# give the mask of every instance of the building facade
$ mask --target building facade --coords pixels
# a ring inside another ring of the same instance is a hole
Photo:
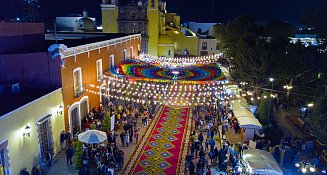
[[[220,53],[219,50],[219,48],[217,46],[217,41],[214,37],[214,26],[218,23],[204,23],[190,22],[186,22],[188,23],[183,23],[183,26],[189,30],[187,30],[183,30],[181,31],[187,35],[188,35],[190,30],[191,31],[195,33],[199,37],[198,48],[198,55],[200,56],[211,55]]]
[[[33,166],[37,167],[46,163],[46,155],[50,153],[53,158],[61,151],[60,138],[60,134],[64,129],[64,115],[61,109],[63,106],[62,89],[60,88],[36,99],[10,112],[0,116],[0,175],[6,175],[19,174],[21,169],[25,166],[29,172]]]
[[[141,33],[142,39],[141,46],[141,50],[143,51],[147,51],[148,49],[148,25],[147,12],[147,8],[141,5],[137,5],[133,0],[132,2],[125,6],[119,6],[119,10],[118,17],[117,22],[118,20],[118,27],[119,33],[133,34],[137,33]]]
[[[104,72],[108,71],[112,66],[120,64],[127,59],[138,55],[140,47],[141,35],[140,34],[136,34],[107,40],[74,47],[69,47],[62,45],[56,45],[50,46],[49,50],[56,50],[50,54],[56,54],[56,52],[60,55],[54,59],[61,59],[61,74],[65,116],[65,130],[74,133],[82,129],[82,121],[93,107],[98,108],[100,104],[105,102],[105,98],[103,94],[107,94],[107,84],[105,82]],[[90,85],[96,86],[100,89],[96,94],[86,91]]]
[[[121,5],[114,0],[103,0],[101,6],[102,14],[103,32],[114,33],[133,33],[134,30],[142,33],[142,52],[147,53],[151,55],[158,56],[174,57],[175,56],[197,55],[198,51],[198,38],[192,31],[188,31],[192,34],[187,36],[180,30],[188,30],[180,25],[180,17],[175,13],[167,13],[166,7],[166,3],[161,1],[156,0],[140,1],[136,3],[132,0],[128,5]]]
[[[219,49],[217,44],[217,40],[213,38],[199,38],[198,53],[198,55],[202,56],[209,55],[217,54],[219,53]]]

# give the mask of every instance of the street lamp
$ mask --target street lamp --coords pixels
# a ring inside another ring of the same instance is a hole
[[[271,100],[272,96],[273,86],[274,78],[269,78],[269,81],[272,82],[271,89],[270,97],[268,111],[268,125],[270,125],[270,112]]]
[[[285,89],[287,90],[287,97],[289,97],[290,91],[293,87],[294,86],[289,85],[285,85],[284,88]]]
[[[313,107],[314,104],[312,103],[307,104],[308,107]]]

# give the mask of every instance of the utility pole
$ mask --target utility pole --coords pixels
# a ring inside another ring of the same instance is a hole
[[[273,85],[274,79],[273,78],[269,78],[269,80],[272,84],[271,89],[270,97],[268,111],[268,125],[272,124],[270,122],[270,114],[271,102],[273,89]]]

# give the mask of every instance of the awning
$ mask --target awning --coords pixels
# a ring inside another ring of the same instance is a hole
[[[262,125],[260,123],[256,118],[250,117],[238,117],[237,119],[239,123],[241,128],[252,129],[262,129]]]
[[[248,165],[249,166],[248,169],[251,169],[251,174],[255,174],[274,175],[283,175],[283,173],[276,161],[273,157],[271,153],[262,150],[254,149],[247,149],[249,150],[244,150],[243,159]]]
[[[250,129],[262,129],[262,125],[260,123],[255,117],[251,110],[250,111],[250,107],[246,101],[243,97],[242,97],[232,100],[232,108],[235,116],[241,128]]]

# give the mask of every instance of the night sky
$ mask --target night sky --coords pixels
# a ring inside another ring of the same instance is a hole
[[[166,0],[168,11],[178,13],[183,21],[212,22],[219,22],[224,23],[240,14],[248,14],[254,17],[254,19],[258,21],[267,20],[275,20],[288,21],[294,24],[298,22],[304,10],[310,6],[315,1],[327,4],[327,0]],[[98,21],[101,20],[101,12],[99,4],[103,1],[100,0],[39,0],[40,2],[43,19],[44,18],[48,20],[54,19],[55,16],[64,16],[68,14],[81,13],[84,8],[89,12],[89,16],[93,16],[97,18]],[[3,1],[1,0],[0,5],[0,19],[9,14],[12,16],[19,14],[19,6],[20,0]],[[319,8],[318,4],[317,8]]]

